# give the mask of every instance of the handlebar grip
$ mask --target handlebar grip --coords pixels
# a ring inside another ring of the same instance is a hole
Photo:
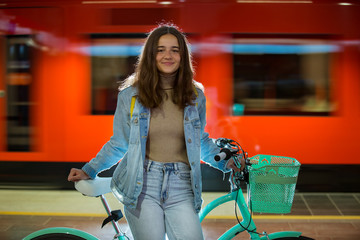
[[[225,159],[227,155],[225,154],[227,153],[221,152],[220,153],[215,155],[214,158],[215,161],[219,161]]]
[[[224,160],[228,160],[232,155],[232,153],[230,149],[224,148],[222,149],[221,149],[220,153],[219,153],[214,156],[214,160],[217,161]]]

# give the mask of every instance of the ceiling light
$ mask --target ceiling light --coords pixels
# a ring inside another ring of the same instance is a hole
[[[353,5],[351,3],[343,2],[339,3],[338,4],[338,5],[347,6]]]

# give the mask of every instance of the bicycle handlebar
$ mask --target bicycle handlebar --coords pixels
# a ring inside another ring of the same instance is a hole
[[[240,144],[233,140],[224,138],[220,138],[215,140],[215,142],[218,147],[221,148],[220,153],[219,153],[214,156],[214,160],[216,161],[225,160],[229,160],[231,157],[234,161],[234,162],[239,169],[241,168],[241,161],[243,160],[245,161],[245,165],[247,166],[251,165],[251,164],[247,156],[247,154],[240,145]],[[232,173],[230,176],[230,180],[232,188],[232,189],[236,189],[240,187],[240,181],[244,181],[248,184],[248,170],[246,166],[241,172],[236,172],[232,171]]]
[[[234,153],[234,151],[231,151],[231,150],[227,148],[222,148],[224,149],[221,149],[220,153],[215,155],[214,158],[215,161],[226,160],[230,159],[230,158]]]
[[[243,157],[245,157],[245,153],[240,145],[235,141],[230,139],[222,138],[218,138],[215,142],[218,147],[221,148],[220,153],[216,154],[214,157],[215,162],[216,161],[225,160],[231,159],[229,158],[234,157],[241,155],[242,153]]]

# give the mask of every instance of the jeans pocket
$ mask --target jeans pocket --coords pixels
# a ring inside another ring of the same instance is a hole
[[[190,172],[185,172],[179,171],[175,174],[180,180],[189,181],[190,181],[191,175],[190,177]]]

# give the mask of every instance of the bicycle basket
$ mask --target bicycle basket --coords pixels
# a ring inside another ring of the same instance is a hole
[[[253,212],[264,213],[277,213],[279,214],[290,213],[293,201],[300,164],[296,159],[282,156],[264,155],[257,155],[249,159],[252,164],[249,168],[249,182],[250,206]]]

